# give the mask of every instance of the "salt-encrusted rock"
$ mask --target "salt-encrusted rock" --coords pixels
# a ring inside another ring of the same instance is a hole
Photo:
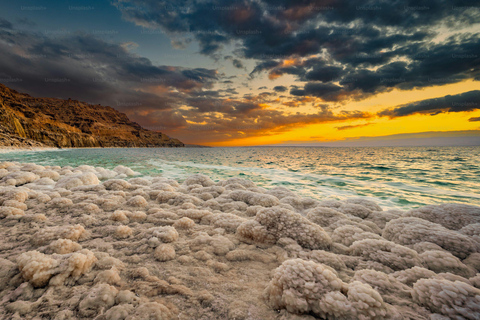
[[[247,204],[252,205],[257,205],[265,207],[272,207],[279,204],[279,200],[275,197],[270,195],[264,194],[243,190],[237,190],[230,193],[229,197],[235,201],[241,201]]]
[[[135,172],[131,169],[122,165],[119,165],[112,170],[116,172],[119,174],[123,174],[127,176],[139,175],[138,174],[140,173]]]
[[[127,201],[127,205],[129,206],[142,208],[147,206],[148,204],[147,200],[143,197],[140,195],[138,195],[131,198]]]
[[[213,214],[207,215],[203,218],[201,222],[205,224],[209,224],[215,227],[222,228],[230,232],[235,232],[240,225],[247,220],[246,219],[230,213],[221,213],[219,214]]]
[[[155,249],[155,251],[154,255],[156,259],[162,262],[163,262],[175,259],[176,253],[174,247],[168,244],[162,244]]]
[[[322,318],[329,319],[468,319],[468,314],[477,314],[480,262],[480,223],[475,221],[477,206],[435,206],[406,213],[400,210],[382,211],[372,200],[356,199],[319,201],[301,197],[284,187],[264,189],[247,180],[235,178],[215,183],[205,176],[192,176],[181,185],[164,177],[124,179],[134,171],[123,168],[116,171],[88,166],[66,167],[0,163],[0,246],[0,294],[5,303],[0,305],[0,318],[29,319],[37,315],[54,320],[98,317],[104,319],[160,319],[225,317],[271,319],[278,317],[285,320]],[[271,308],[257,302],[259,294],[266,286],[265,299]],[[178,299],[171,295],[183,296],[189,299]],[[283,265],[271,273],[279,262]],[[90,177],[95,184],[88,185]]]
[[[412,293],[414,301],[424,306],[435,313],[439,313],[451,319],[477,319],[480,312],[480,290],[466,283],[458,281],[453,282],[448,280],[440,279],[420,279],[414,284]]]
[[[152,235],[160,240],[160,241],[168,243],[176,241],[178,239],[179,235],[177,231],[174,227],[168,226],[164,226],[166,227],[159,227],[154,229]]]
[[[49,253],[64,254],[70,253],[78,251],[82,249],[81,245],[69,239],[59,239],[50,243],[48,250]]]
[[[342,205],[341,206],[337,208],[337,210],[345,214],[355,216],[364,219],[368,217],[372,211],[366,207],[365,206],[353,203],[342,203]]]
[[[410,288],[391,275],[389,275],[379,271],[365,269],[363,270],[356,271],[352,281],[359,281],[365,283],[369,285],[380,293],[385,300],[385,296],[389,296],[389,303],[397,304],[395,300],[401,299],[404,301],[411,296],[411,288]]]
[[[204,175],[199,174],[195,174],[188,177],[184,182],[184,184],[188,186],[191,185],[200,185],[204,187],[214,186],[212,185],[216,184],[208,177]]]
[[[391,276],[395,278],[399,281],[409,286],[413,286],[414,282],[415,283],[420,279],[425,279],[434,278],[436,275],[436,273],[432,271],[422,267],[417,267],[417,266],[412,268],[399,271],[392,273]]]
[[[107,190],[125,190],[130,189],[132,185],[128,182],[124,180],[118,179],[113,179],[103,182],[103,184]]]
[[[114,287],[104,283],[100,283],[93,287],[86,295],[81,301],[78,307],[79,314],[84,317],[92,317],[98,314],[100,310],[106,311],[115,304],[115,298],[119,291]]]
[[[281,266],[276,269],[272,279],[264,292],[264,297],[268,305],[276,309],[286,308],[290,313],[312,313],[322,318],[359,319],[385,319],[387,315],[387,308],[380,294],[367,284],[356,281],[348,284],[344,283],[331,271],[323,265],[299,259],[286,260]]]
[[[84,274],[88,272],[97,260],[93,253],[88,250],[83,250],[70,254],[49,256],[37,251],[31,251],[21,254],[17,260],[18,267],[23,278],[31,283],[35,287],[40,287],[44,286],[50,282],[51,285],[61,285],[70,277],[74,281]]]
[[[169,320],[173,319],[172,312],[164,305],[157,302],[148,302],[140,305],[135,309],[133,313],[131,313],[125,320],[147,319],[164,320]]]
[[[195,222],[191,219],[187,217],[184,217],[176,221],[175,222],[173,225],[174,228],[179,229],[190,229],[194,227],[195,226]]]
[[[346,203],[355,204],[360,205],[372,211],[383,211],[383,210],[378,204],[371,200],[364,198],[350,198],[345,200]]]
[[[4,218],[12,216],[16,216],[19,217],[24,215],[25,214],[24,210],[18,208],[10,207],[0,207],[0,218]]]
[[[80,240],[84,240],[89,237],[89,233],[81,224],[78,224],[71,226],[49,227],[38,230],[31,238],[31,242],[36,245],[43,245],[51,242],[57,239],[68,239],[77,242]]]
[[[0,185],[18,186],[33,182],[34,181],[40,178],[39,177],[39,176],[31,172],[19,171],[15,171],[17,172],[13,172],[9,173],[3,177],[0,181]]]
[[[98,185],[100,182],[98,178],[95,174],[91,172],[87,172],[87,173],[76,174],[68,176],[65,176],[59,179],[55,186],[55,188],[61,188],[70,189],[81,186],[88,185]]]
[[[463,204],[451,203],[436,205],[429,205],[409,211],[402,216],[407,217],[415,217],[430,221],[435,223],[440,224],[446,228],[453,230],[459,230],[468,225],[476,223],[480,223],[480,207]]]
[[[115,231],[115,237],[119,239],[124,239],[129,237],[132,236],[133,232],[133,231],[130,227],[126,226],[118,226]]]
[[[383,238],[375,233],[366,232],[359,228],[355,226],[351,225],[347,225],[335,229],[331,237],[333,242],[340,243],[346,246],[352,245],[355,241],[369,239],[376,239],[378,240]]]
[[[386,240],[367,239],[354,242],[351,247],[352,254],[357,255],[369,260],[378,262],[394,270],[402,270],[417,266],[421,266],[421,260],[416,251],[411,249]]]
[[[463,277],[468,278],[475,275],[476,273],[475,269],[468,267],[464,264],[456,257],[450,253],[445,251],[435,250],[429,250],[431,251],[426,251],[419,255],[422,260],[424,265],[429,269],[437,273],[450,272],[459,275]]]
[[[100,274],[99,272],[95,278],[94,283],[105,283],[111,285],[119,285],[121,282],[121,278],[119,274],[119,270],[115,267],[110,268],[112,269],[101,271]]]
[[[226,255],[229,251],[233,250],[235,247],[234,243],[224,236],[217,234],[213,236],[209,236],[209,235],[203,232],[199,232],[195,238],[189,242],[189,246],[192,251],[198,251],[203,250],[212,253],[216,255],[222,256]]]
[[[404,245],[413,245],[420,242],[430,242],[438,245],[461,259],[466,258],[470,253],[480,252],[480,245],[469,237],[458,232],[447,229],[439,224],[418,218],[412,217],[402,217],[388,222],[383,232],[382,236],[388,240]]]
[[[295,240],[303,247],[311,249],[329,249],[332,243],[330,238],[326,232],[319,226],[313,223],[299,214],[290,210],[276,207],[260,210],[253,220],[246,221],[239,226],[237,230],[237,236],[259,242],[270,243],[274,243],[281,238],[288,237]]]

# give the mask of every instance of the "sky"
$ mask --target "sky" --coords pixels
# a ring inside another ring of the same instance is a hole
[[[217,146],[354,144],[358,141],[385,141],[385,137],[434,138],[436,144],[446,141],[477,141],[480,134],[480,6],[477,1],[358,1],[336,0],[314,1],[288,0],[222,1],[196,0],[32,1],[0,1],[0,82],[16,90],[40,97],[71,98],[95,104],[108,105],[122,112],[145,128],[163,132],[186,143]]]

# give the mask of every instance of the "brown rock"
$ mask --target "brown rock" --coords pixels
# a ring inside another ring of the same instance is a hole
[[[130,121],[126,115],[108,106],[94,105],[70,99],[66,100],[51,98],[37,98],[18,92],[0,84],[0,146],[40,146],[63,147],[184,147],[183,143],[160,132],[151,131],[143,128],[135,122]]]

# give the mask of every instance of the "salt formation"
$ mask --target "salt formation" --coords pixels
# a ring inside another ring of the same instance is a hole
[[[367,284],[355,281],[348,284],[344,283],[331,271],[321,264],[294,258],[285,262],[275,270],[273,278],[265,290],[265,298],[268,304],[276,309],[284,308],[293,313],[307,313],[311,312],[322,318],[361,319],[384,319],[387,314],[387,307],[379,293]]]
[[[320,227],[301,215],[290,210],[276,207],[278,208],[264,209],[256,214],[255,218],[244,223],[238,227],[237,232],[241,237],[260,242],[274,243],[279,239],[283,237],[289,237],[295,240],[303,247],[311,249],[324,249],[329,248],[331,244],[331,240],[327,233]]]
[[[466,283],[458,281],[451,281],[443,279],[421,279],[414,284],[412,295],[413,295],[414,301],[426,307],[434,312],[441,314],[451,319],[478,319],[480,312],[480,290]]]
[[[413,209],[409,211],[393,210],[384,211],[372,199],[321,200],[300,197],[285,187],[261,188],[246,179],[232,178],[217,182],[203,175],[192,175],[181,183],[162,177],[143,177],[129,168],[118,166],[112,170],[91,166],[65,167],[3,162],[0,168],[0,319],[107,319],[291,319],[478,319],[480,300],[480,208],[466,205],[448,204]]]

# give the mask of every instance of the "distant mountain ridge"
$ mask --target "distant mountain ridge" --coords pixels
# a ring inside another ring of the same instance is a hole
[[[25,146],[76,147],[184,147],[183,143],[177,139],[171,138],[162,133],[148,130],[143,128],[138,124],[129,120],[126,115],[108,106],[94,105],[70,99],[66,100],[54,98],[36,98],[26,94],[20,93],[0,83],[0,146]]]

